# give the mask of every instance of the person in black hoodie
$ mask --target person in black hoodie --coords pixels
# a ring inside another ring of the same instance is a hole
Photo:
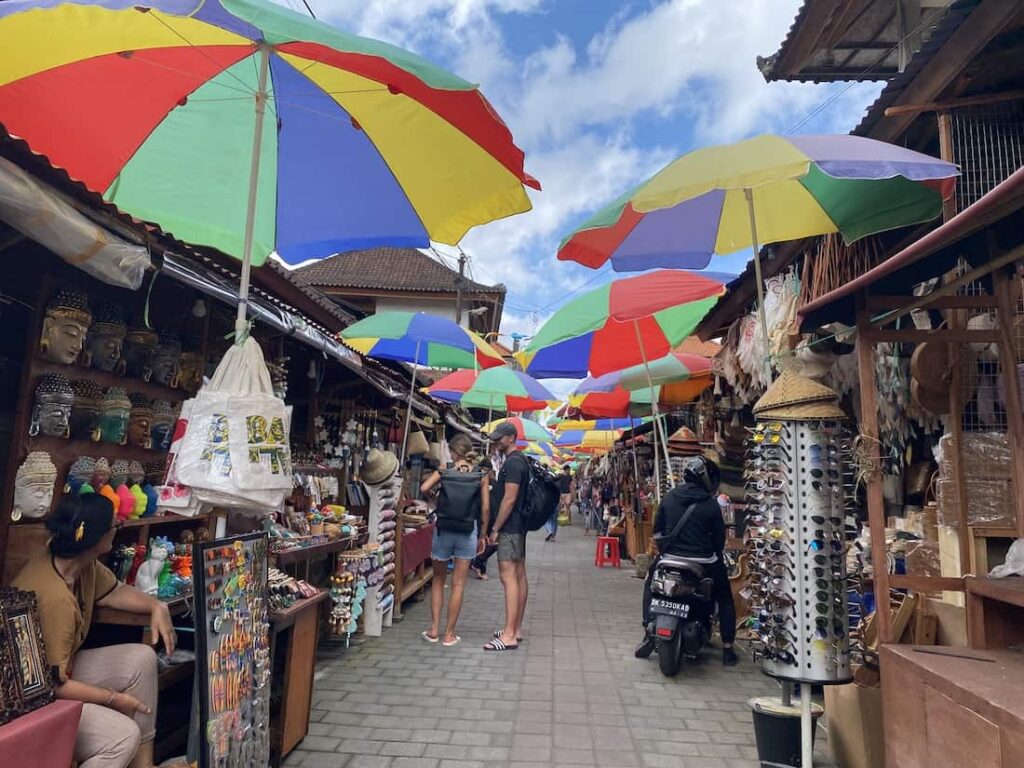
[[[660,548],[659,555],[671,555],[679,557],[716,558],[715,563],[703,566],[715,585],[715,599],[718,605],[720,630],[723,643],[723,665],[734,666],[738,660],[733,646],[736,632],[736,612],[723,553],[726,535],[724,519],[716,497],[720,480],[720,471],[712,461],[700,455],[689,460],[684,469],[681,483],[664,496],[654,521],[652,541]],[[657,557],[650,566],[644,588],[643,621],[645,628],[650,619],[651,583],[657,561]],[[648,658],[655,648],[652,638],[646,635],[634,654],[638,658]],[[692,505],[693,511],[683,527],[673,538],[668,538],[681,518]]]

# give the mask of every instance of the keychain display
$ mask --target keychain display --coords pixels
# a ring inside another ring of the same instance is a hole
[[[748,545],[751,555],[751,586],[745,595],[751,603],[758,644],[755,653],[766,673],[782,680],[828,684],[851,681],[849,636],[851,627],[847,595],[846,550],[846,521],[852,497],[851,441],[833,397],[814,391],[797,402],[772,403],[770,390],[754,409],[758,420],[749,438],[745,476],[748,505]],[[799,397],[803,378],[788,376],[789,397]]]
[[[199,768],[257,768],[270,765],[270,689],[271,667],[268,610],[268,539],[264,532],[202,543],[195,546],[193,572],[196,598],[197,658],[199,665],[200,744]]]

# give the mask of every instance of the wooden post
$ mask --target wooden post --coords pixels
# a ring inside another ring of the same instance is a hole
[[[871,534],[871,550],[879,643],[890,643],[896,640],[893,636],[892,618],[889,608],[889,577],[887,563],[885,531],[885,514],[881,468],[866,480],[869,529]],[[861,410],[861,432],[867,439],[869,445],[878,445],[879,435],[876,384],[874,370],[874,350],[875,344],[864,294],[860,293],[858,297],[857,321],[858,335],[857,344]]]
[[[956,503],[958,543],[961,577],[972,571],[970,538],[968,528],[967,503],[965,474],[963,464],[964,449],[963,436],[963,376],[961,356],[961,342],[950,342],[947,346],[952,377],[949,395],[950,411],[950,432],[953,439],[955,451],[955,467],[954,480],[956,488]],[[954,331],[964,329],[964,310],[951,310],[948,314],[949,329]]]
[[[948,111],[939,111],[937,115],[939,140],[940,144],[940,158],[951,163],[955,162],[952,135],[950,115]],[[957,211],[955,192],[948,200],[943,201],[943,220],[947,221],[956,215]]]
[[[997,321],[1001,337],[999,350],[1005,394],[1004,404],[1006,409],[1011,460],[1013,469],[1012,480],[1013,497],[1015,507],[1017,536],[1024,535],[1024,428],[1018,370],[1018,360],[1014,333],[1015,303],[1009,278],[1005,269],[998,269],[993,275],[993,283],[998,309]],[[995,248],[994,243],[990,242],[990,248]]]

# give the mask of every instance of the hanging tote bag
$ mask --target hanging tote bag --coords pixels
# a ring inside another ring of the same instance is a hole
[[[232,346],[225,354],[209,383],[202,388],[194,399],[177,466],[178,480],[192,488],[202,501],[213,504],[247,507],[256,506],[277,507],[292,487],[290,447],[289,443],[291,408],[273,394],[271,380],[259,344],[250,337],[243,344]]]

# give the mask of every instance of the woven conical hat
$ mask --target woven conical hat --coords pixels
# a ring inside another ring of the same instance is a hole
[[[822,402],[835,404],[837,397],[835,392],[830,388],[796,372],[786,368],[755,405],[753,409],[754,414],[760,416],[763,411],[775,410],[782,407],[807,403],[817,403]]]
[[[781,406],[757,413],[759,420],[775,419],[793,421],[836,420],[846,418],[846,414],[833,402],[820,401],[816,402]]]

